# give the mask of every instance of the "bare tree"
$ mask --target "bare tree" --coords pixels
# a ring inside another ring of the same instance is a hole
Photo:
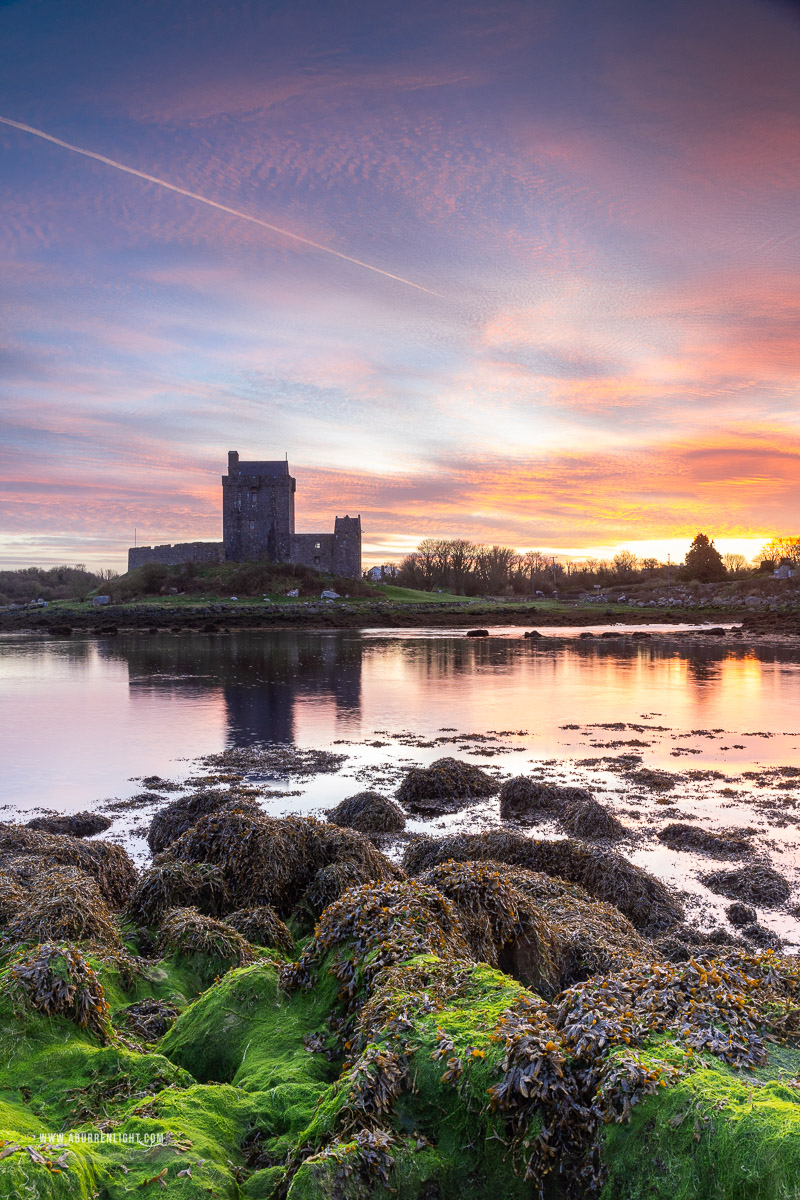
[[[728,552],[723,555],[723,562],[728,573],[733,574],[747,570],[748,564],[747,560],[744,554],[733,552]]]

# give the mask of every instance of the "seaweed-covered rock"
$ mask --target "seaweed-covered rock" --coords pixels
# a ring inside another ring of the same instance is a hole
[[[757,920],[757,913],[755,909],[741,902],[737,901],[727,906],[725,912],[731,924],[737,927],[741,927],[755,923]]]
[[[244,937],[229,925],[202,914],[194,907],[174,908],[166,913],[161,923],[159,949],[163,955],[176,954],[185,957],[200,955],[227,966],[241,966],[254,961],[256,954]]]
[[[121,949],[121,941],[110,911],[94,879],[77,868],[61,867],[39,877],[25,898],[25,903],[8,925],[8,934],[16,940],[37,942],[90,941],[105,949]]]
[[[25,888],[21,884],[19,879],[15,874],[0,870],[0,928],[20,912],[24,905],[27,893]]]
[[[152,818],[147,836],[148,844],[154,855],[164,850],[201,819],[209,814],[234,807],[244,811],[261,811],[256,802],[250,797],[239,797],[226,790],[209,790],[196,792],[188,796],[177,799],[158,811]]]
[[[532,839],[503,829],[479,834],[457,834],[439,838],[419,838],[410,842],[403,853],[403,868],[413,876],[451,858],[461,861],[492,859],[552,875],[582,885],[592,898],[611,903],[625,915],[639,932],[650,936],[664,931],[682,919],[683,908],[666,886],[645,870],[636,866],[614,851],[588,846],[571,839],[555,841]]]
[[[51,814],[34,818],[26,823],[26,828],[57,834],[66,834],[79,838],[91,836],[106,830],[111,826],[112,822],[111,818],[95,812],[84,811],[70,814]]]
[[[560,818],[563,829],[571,836],[584,839],[599,839],[616,840],[626,836],[626,829],[616,816],[587,792],[585,795],[565,801]]]
[[[261,812],[229,809],[202,818],[174,842],[158,859],[156,865],[168,862],[208,862],[220,866],[228,889],[231,910],[270,905],[284,918],[301,904],[319,872],[332,866],[353,868],[349,873],[358,882],[390,880],[401,874],[361,833],[305,817],[272,818]]]
[[[365,791],[346,798],[327,813],[326,818],[328,822],[353,829],[368,835],[390,834],[402,831],[405,826],[405,816],[401,809],[391,800],[374,791]]]
[[[445,757],[434,761],[428,768],[413,768],[407,772],[397,791],[397,800],[411,811],[427,814],[457,811],[479,799],[496,794],[500,785],[489,775],[478,767],[451,757]]]
[[[82,1028],[88,1028],[103,1042],[109,1041],[111,1035],[108,1004],[101,984],[95,972],[78,949],[68,944],[44,943],[31,950],[20,953],[11,962],[0,983],[0,987],[34,1011],[45,1016],[63,1016]]]
[[[685,822],[674,822],[664,827],[658,834],[659,839],[671,849],[696,852],[722,858],[739,858],[752,852],[752,844],[748,837],[736,831],[710,831]]]
[[[785,903],[791,895],[791,889],[787,881],[772,867],[763,863],[752,863],[744,867],[716,871],[700,876],[701,881],[713,892],[734,899],[765,907],[777,907]]]
[[[275,948],[286,954],[291,954],[294,950],[294,941],[289,930],[272,907],[266,905],[248,909],[242,909],[232,913],[224,919],[224,923],[229,925],[243,936],[248,942],[261,946]]]
[[[216,916],[227,909],[229,894],[222,868],[214,863],[174,861],[156,863],[140,877],[129,899],[126,914],[131,920],[147,925],[156,925],[168,909],[179,907],[195,907],[208,916]]]
[[[419,883],[435,888],[451,901],[460,920],[471,957],[501,969],[542,994],[553,995],[561,985],[563,976],[560,941],[545,915],[528,894],[516,886],[515,873],[495,862],[462,862],[448,861],[433,868],[419,877]]]
[[[333,975],[340,984],[339,998],[350,1015],[362,1004],[379,972],[385,967],[420,954],[431,954],[469,959],[470,953],[459,918],[452,904],[436,889],[414,880],[403,880],[354,888],[324,911],[311,939],[306,945],[298,961],[285,967],[282,976],[285,986],[309,988],[326,975]]]
[[[505,820],[520,820],[529,819],[536,821],[542,817],[557,814],[561,811],[562,798],[559,787],[525,776],[518,776],[505,781],[502,785],[499,797],[501,818]]]
[[[21,857],[38,860],[42,871],[59,866],[76,867],[93,877],[108,903],[115,908],[123,907],[138,877],[135,866],[126,851],[121,847],[103,840],[87,841],[65,835],[50,834],[14,824],[0,824],[0,868],[14,874],[14,862]]]

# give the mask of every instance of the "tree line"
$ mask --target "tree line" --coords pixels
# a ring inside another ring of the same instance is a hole
[[[469,595],[494,594],[548,594],[565,586],[576,589],[663,580],[713,582],[742,577],[757,569],[766,571],[786,559],[800,567],[800,537],[775,538],[765,545],[752,564],[740,553],[721,554],[707,534],[697,533],[682,564],[664,563],[653,557],[641,557],[624,548],[611,559],[591,557],[575,562],[561,561],[536,549],[521,553],[507,546],[475,543],[465,539],[426,538],[402,561],[393,579],[398,585],[419,590],[444,590]]]

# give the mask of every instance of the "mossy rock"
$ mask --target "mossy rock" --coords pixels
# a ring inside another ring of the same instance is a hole
[[[795,1200],[800,1194],[800,1052],[793,1052],[794,1082],[761,1078],[749,1073],[743,1075],[708,1059],[702,1067],[659,1094],[646,1098],[634,1111],[629,1124],[609,1124],[604,1132],[602,1154],[607,1174],[601,1200]],[[781,1073],[780,1050],[772,1046],[773,1073]]]

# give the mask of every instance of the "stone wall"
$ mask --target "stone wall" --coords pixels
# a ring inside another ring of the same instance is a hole
[[[224,543],[197,542],[168,545],[129,548],[128,553],[128,570],[153,562],[173,566],[187,563],[206,564],[215,564],[224,562]]]
[[[292,541],[291,563],[310,567],[321,572],[334,574],[334,534],[295,534]]]

